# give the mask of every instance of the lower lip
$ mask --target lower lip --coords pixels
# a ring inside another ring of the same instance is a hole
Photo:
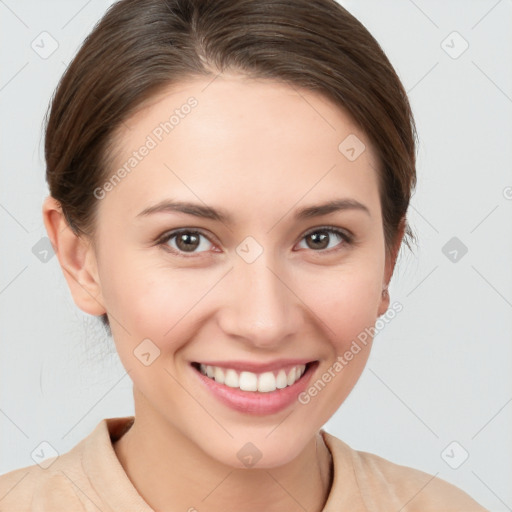
[[[305,390],[319,362],[309,363],[305,372],[300,379],[290,386],[270,392],[262,392],[244,391],[237,388],[233,388],[220,383],[204,375],[193,366],[192,369],[202,382],[214,396],[224,404],[237,411],[248,414],[261,415],[267,415],[276,413],[281,411],[288,407],[297,400],[297,396]]]

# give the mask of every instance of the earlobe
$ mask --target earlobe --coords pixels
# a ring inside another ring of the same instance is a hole
[[[75,234],[68,224],[64,216],[59,202],[53,196],[48,196],[43,203],[42,212],[46,230],[71,292],[74,301],[78,307],[87,313],[96,316],[106,313],[103,301],[97,269],[97,263],[93,248],[88,240]]]
[[[382,294],[380,303],[378,311],[378,316],[382,315],[386,312],[389,307],[390,302],[390,298],[388,290],[387,285],[386,286],[382,291]]]

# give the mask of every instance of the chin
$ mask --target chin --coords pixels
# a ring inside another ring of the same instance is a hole
[[[299,436],[295,427],[291,433],[288,429],[283,429],[279,436],[278,432],[279,426],[274,433],[267,428],[258,435],[253,431],[253,435],[247,435],[242,432],[240,436],[235,435],[233,439],[228,439],[223,443],[215,443],[215,448],[204,446],[203,450],[214,459],[227,466],[238,469],[270,469],[284,466],[298,457],[314,439],[316,431],[308,435],[305,431]]]

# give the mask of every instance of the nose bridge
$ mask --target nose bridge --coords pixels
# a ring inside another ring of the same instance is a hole
[[[286,278],[280,266],[276,265],[270,251],[264,251],[253,261],[237,256],[235,267],[231,273],[230,289],[224,302],[224,310],[221,314],[221,326],[226,334],[243,338],[255,346],[272,346],[278,344],[284,339],[300,329],[301,314],[298,305],[299,301],[288,287]]]

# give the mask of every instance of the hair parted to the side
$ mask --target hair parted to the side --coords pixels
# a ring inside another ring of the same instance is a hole
[[[143,102],[167,87],[189,78],[214,76],[223,72],[236,72],[249,77],[271,79],[318,92],[345,109],[370,140],[379,158],[378,173],[386,249],[390,250],[401,225],[405,222],[405,243],[409,247],[414,235],[405,220],[410,198],[416,184],[416,127],[406,93],[393,67],[376,40],[360,22],[334,0],[121,0],[111,6],[86,39],[62,77],[53,97],[47,116],[45,140],[46,177],[51,195],[59,202],[67,222],[75,234],[93,239],[98,200],[93,193],[114,171],[111,164],[112,146],[116,130]],[[100,317],[110,335],[107,314]]]

